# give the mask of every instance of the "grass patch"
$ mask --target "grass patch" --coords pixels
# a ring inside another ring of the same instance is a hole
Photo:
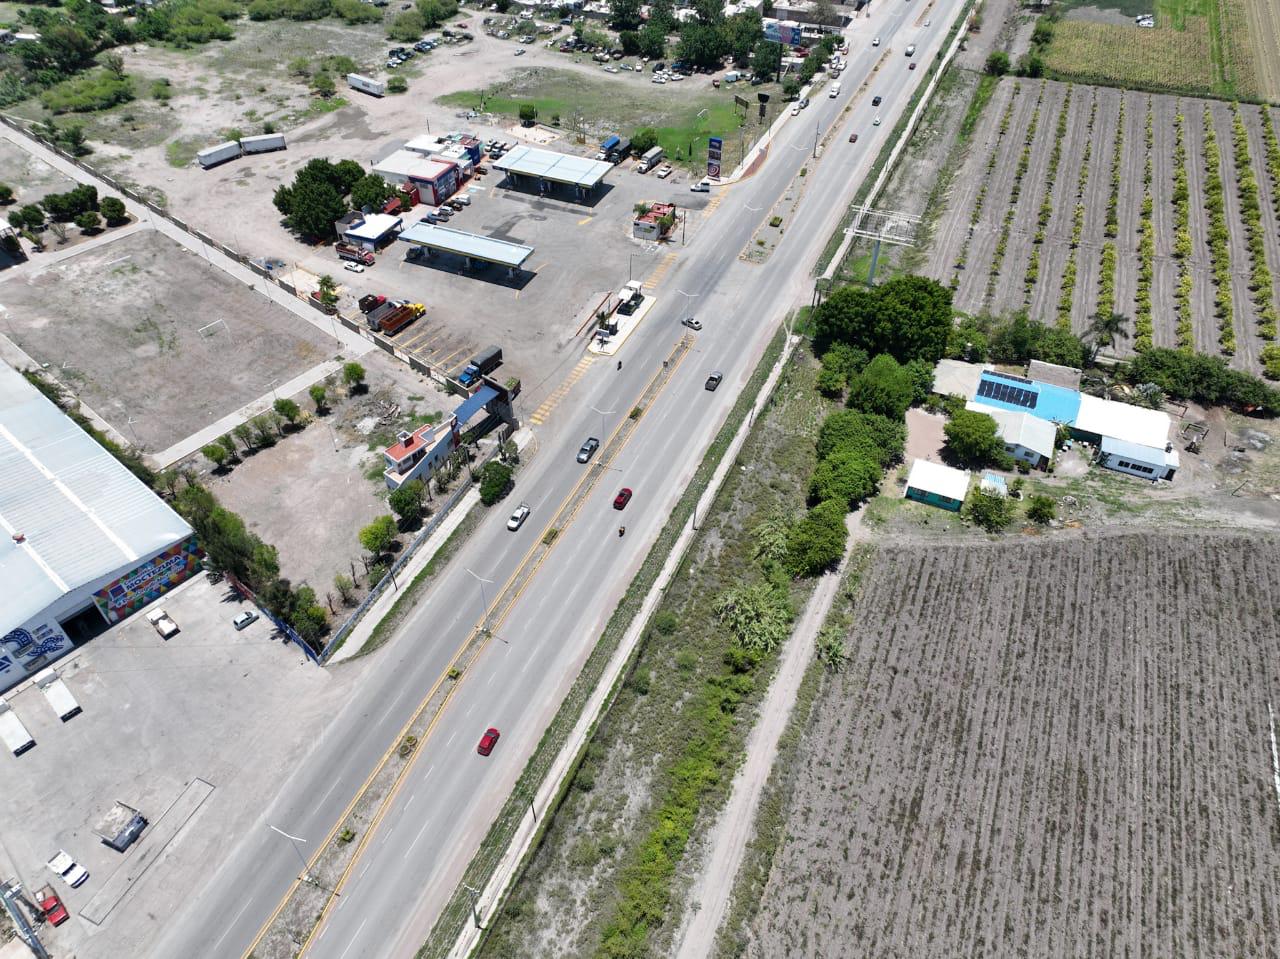
[[[197,152],[205,146],[204,140],[197,138],[180,138],[169,142],[165,146],[166,159],[170,166],[178,168],[184,168],[190,165],[195,161]]]
[[[648,87],[619,81],[595,81],[565,71],[537,69],[482,90],[461,91],[440,97],[437,102],[447,106],[472,109],[516,118],[521,105],[532,104],[537,108],[539,121],[548,124],[558,115],[562,129],[570,130],[573,116],[581,117],[584,140],[593,140],[607,131],[616,131],[629,136],[642,127],[652,127],[669,159],[687,165],[705,162],[707,137],[717,136],[725,139],[726,164],[733,165],[734,145],[744,128],[730,90],[716,91],[684,98],[672,99],[651,93]]]
[[[781,329],[770,343],[756,369],[682,495],[663,530],[610,619],[577,679],[546,731],[461,881],[473,888],[483,888],[527,812],[529,800],[540,786],[625,634],[630,627],[720,461],[782,351],[783,335]],[[471,921],[469,897],[461,884],[443,911],[426,944],[417,952],[420,959],[446,956],[464,924]],[[538,838],[531,848],[530,858],[537,853],[547,829],[555,820],[554,812],[569,789],[571,778],[542,819]],[[576,761],[580,765],[587,752],[586,748]],[[611,692],[616,697],[622,681]],[[521,870],[528,867],[528,857]],[[511,915],[511,905],[504,912]]]

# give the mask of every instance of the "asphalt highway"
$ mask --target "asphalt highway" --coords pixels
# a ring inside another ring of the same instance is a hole
[[[755,174],[726,190],[725,200],[689,242],[657,291],[658,301],[614,361],[597,360],[543,428],[505,506],[496,508],[435,582],[386,648],[358,667],[366,670],[351,701],[333,720],[262,817],[261,828],[239,838],[227,860],[210,878],[202,894],[169,920],[153,956],[178,958],[242,956],[299,873],[299,859],[270,825],[315,844],[322,840],[482,615],[481,583],[491,603],[585,469],[603,472],[593,491],[465,677],[342,888],[342,894],[305,954],[313,959],[411,956],[426,937],[612,612],[788,309],[809,301],[810,269],[944,39],[961,0],[934,3],[925,29],[920,0],[885,1],[846,32],[851,48],[839,98],[820,91],[806,111],[788,121]],[[581,441],[591,434],[605,439],[625,417],[684,331],[678,321],[692,314],[705,325],[666,386],[607,469],[574,461]],[[760,224],[802,166],[808,166],[804,196],[777,249],[763,266],[738,259]],[[816,164],[811,158],[816,124],[824,134],[854,97],[857,101]],[[520,532],[507,532],[505,518],[523,500],[534,510]],[[503,733],[491,757],[478,756],[475,744],[489,725]],[[635,492],[624,512],[612,509],[614,493],[625,485]],[[713,369],[725,374],[720,390],[708,393],[702,384]],[[913,59],[902,54],[908,42],[918,45]],[[871,89],[860,93],[862,79],[875,75]]]

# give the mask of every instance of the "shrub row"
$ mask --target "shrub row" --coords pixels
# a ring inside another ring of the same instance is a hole
[[[1102,245],[1097,312],[1101,314],[1108,315],[1115,312],[1115,280],[1117,260],[1117,251],[1116,246],[1113,242],[1107,241]]]
[[[1277,138],[1269,109],[1264,108],[1261,112],[1262,118],[1262,129],[1266,152],[1266,164],[1272,188],[1272,200],[1277,216],[1280,216],[1280,142]]]
[[[1096,111],[1096,93],[1086,130],[1086,143],[1077,177],[1070,249],[1063,272],[1057,308],[1057,327],[1062,330],[1070,332],[1072,303],[1078,272],[1078,248],[1083,230],[1084,209],[1083,200],[1089,177],[1089,165],[1092,153],[1092,134]]]
[[[1139,239],[1138,245],[1139,265],[1135,296],[1134,325],[1135,333],[1134,340],[1135,350],[1149,349],[1153,344],[1153,328],[1151,290],[1154,268],[1154,251],[1153,202],[1151,190],[1152,168],[1153,124],[1150,98],[1148,96],[1144,132],[1145,159],[1144,164],[1144,193],[1138,229]]]
[[[1190,270],[1189,259],[1193,249],[1190,231],[1189,186],[1186,165],[1185,134],[1185,115],[1179,110],[1174,118],[1175,146],[1173,159],[1174,169],[1174,185],[1172,197],[1175,234],[1173,253],[1178,263],[1179,274],[1175,293],[1176,315],[1176,342],[1179,347],[1190,348],[1194,345],[1194,333],[1192,320],[1191,295],[1193,284]]]
[[[1272,289],[1272,274],[1267,265],[1261,209],[1261,194],[1253,171],[1248,142],[1248,134],[1237,103],[1232,103],[1233,147],[1236,172],[1237,191],[1251,260],[1250,289],[1253,293],[1259,321],[1259,335],[1265,340],[1275,340],[1277,331],[1277,315],[1273,304]]]
[[[1122,93],[1118,114],[1116,135],[1113,147],[1110,188],[1109,192],[1104,233],[1107,238],[1115,238],[1118,233],[1118,202],[1120,190],[1125,114],[1125,101]]]
[[[1063,104],[1056,127],[1054,145],[1049,160],[1045,178],[1045,190],[1038,213],[1037,228],[1024,280],[1024,290],[1027,301],[1039,276],[1040,246],[1045,238],[1045,231],[1052,216],[1054,205],[1053,189],[1061,159],[1062,147],[1067,131],[1073,88],[1068,85]]]
[[[1224,187],[1220,169],[1220,152],[1214,131],[1210,107],[1206,105],[1203,112],[1204,138],[1203,154],[1206,170],[1204,189],[1205,204],[1209,219],[1208,243],[1215,286],[1215,313],[1219,321],[1219,346],[1224,353],[1233,354],[1235,349],[1232,296],[1230,286],[1230,260],[1225,212]]]
[[[996,140],[987,162],[983,182],[976,195],[970,218],[970,227],[976,226],[981,218],[985,205],[989,183],[993,175],[996,163],[1001,153],[1000,146],[1010,123],[1016,98],[1021,92],[1021,83],[1014,86],[1013,93],[1000,118]],[[972,234],[971,230],[970,238],[966,238],[958,256],[955,266],[956,271],[965,268],[970,240]],[[959,279],[958,274],[953,274],[950,286],[954,290],[958,285]]]
[[[1021,191],[1022,183],[1029,166],[1032,147],[1039,122],[1041,109],[1046,84],[1042,81],[1035,108],[1024,137],[1024,145],[1016,167],[1009,200],[1009,207],[1003,220],[990,268],[986,294],[988,298],[994,294],[995,284],[998,278],[1007,247],[1007,243]]]

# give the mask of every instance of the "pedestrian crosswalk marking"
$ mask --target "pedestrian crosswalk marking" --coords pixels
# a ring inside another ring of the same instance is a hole
[[[586,372],[594,361],[594,357],[589,355],[581,358],[574,368],[561,384],[550,394],[530,417],[533,425],[542,425],[567,394]]]

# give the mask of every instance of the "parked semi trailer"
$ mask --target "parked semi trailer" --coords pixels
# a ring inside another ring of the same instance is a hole
[[[362,75],[352,73],[347,75],[347,82],[351,88],[378,97],[382,97],[386,91],[385,84]]]
[[[222,163],[240,156],[242,152],[241,144],[236,141],[228,141],[202,150],[197,153],[197,160],[203,168],[208,169]]]
[[[273,133],[244,137],[239,142],[244,154],[254,154],[286,149],[286,140],[284,134]]]

